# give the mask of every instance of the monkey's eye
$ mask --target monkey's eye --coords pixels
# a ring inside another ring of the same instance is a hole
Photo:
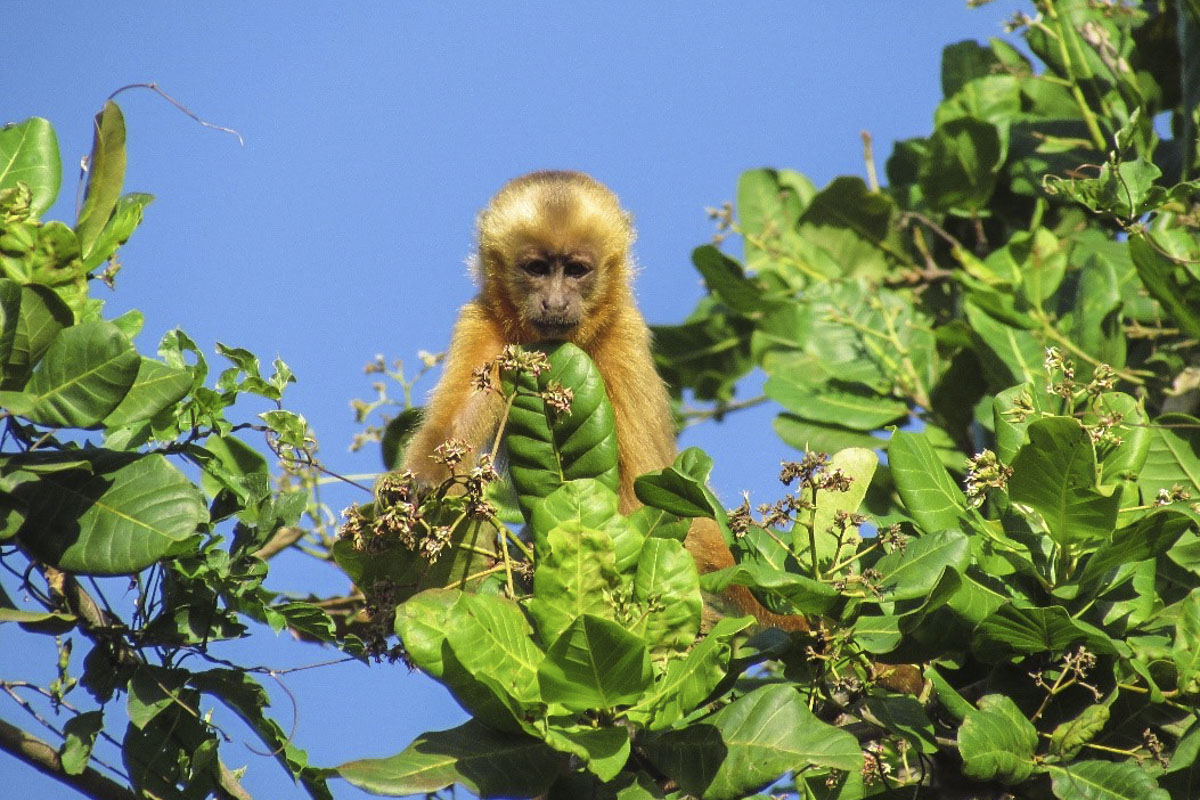
[[[583,262],[571,260],[567,262],[564,268],[564,273],[567,277],[576,278],[580,278],[586,275],[591,271],[589,265]]]
[[[549,263],[541,259],[532,259],[522,264],[522,269],[529,274],[536,276],[544,276],[549,274],[551,268]]]

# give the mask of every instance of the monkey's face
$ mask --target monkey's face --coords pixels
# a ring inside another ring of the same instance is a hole
[[[585,317],[596,286],[596,264],[594,255],[588,250],[580,248],[563,251],[540,248],[528,248],[517,254],[513,268],[514,296],[522,317],[543,339],[566,339]]]

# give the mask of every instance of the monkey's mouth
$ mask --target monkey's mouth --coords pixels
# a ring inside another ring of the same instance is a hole
[[[560,338],[566,335],[578,325],[579,319],[563,316],[545,316],[532,319],[532,324],[539,334],[548,338]]]

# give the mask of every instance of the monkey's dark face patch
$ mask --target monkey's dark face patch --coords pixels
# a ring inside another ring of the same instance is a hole
[[[563,252],[532,248],[520,254],[515,263],[516,296],[524,318],[543,339],[566,339],[583,319],[595,286],[596,272],[593,258],[589,251],[575,250]]]

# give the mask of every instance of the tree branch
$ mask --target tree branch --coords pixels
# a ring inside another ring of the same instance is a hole
[[[64,771],[58,752],[52,745],[0,719],[0,749],[42,773],[87,796],[100,800],[137,800],[136,794],[92,768],[87,766],[80,775],[71,775]]]

